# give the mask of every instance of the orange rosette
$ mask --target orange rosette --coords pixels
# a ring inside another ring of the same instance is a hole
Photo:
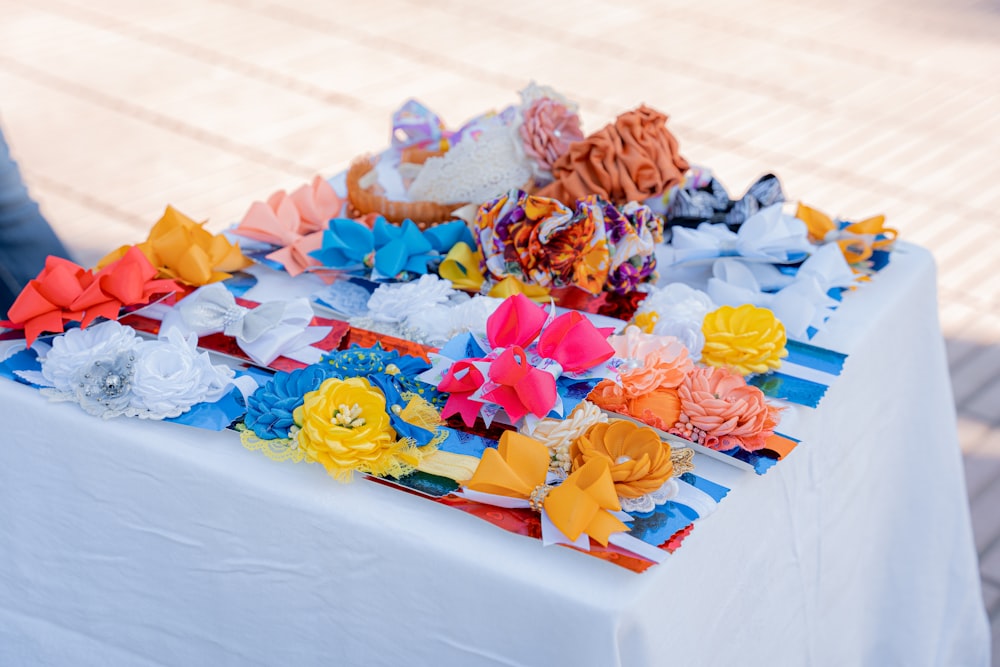
[[[605,460],[609,466],[616,493],[623,498],[637,498],[657,491],[673,476],[674,470],[670,445],[662,440],[654,430],[623,420],[617,420],[606,423],[595,424],[569,448],[575,470],[595,459]]]
[[[570,145],[569,150],[557,159],[552,168],[554,182],[539,191],[539,195],[556,198],[568,204],[589,195],[597,194],[619,205],[632,201],[641,201],[661,195],[672,186],[680,182],[689,164],[679,153],[679,142],[666,128],[667,116],[646,106],[619,115],[615,121],[582,141]]]

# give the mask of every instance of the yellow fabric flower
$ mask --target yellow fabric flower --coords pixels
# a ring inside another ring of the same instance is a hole
[[[593,458],[603,458],[608,461],[617,494],[622,497],[636,498],[656,491],[673,476],[674,471],[670,445],[662,440],[652,429],[624,420],[617,420],[606,423],[597,423],[574,442],[570,451],[573,461],[573,466],[575,470]]]
[[[787,357],[785,328],[770,310],[747,304],[738,307],[724,306],[707,314],[703,322],[702,330],[705,336],[705,344],[702,351],[702,361],[711,366],[729,368],[745,376],[756,373],[765,373],[780,367],[782,358]]]
[[[658,313],[654,311],[646,311],[648,312],[639,313],[634,316],[632,323],[645,333],[652,334],[659,317]]]
[[[229,278],[230,272],[249,266],[252,262],[243,255],[237,244],[231,244],[223,235],[213,235],[202,227],[204,223],[197,223],[169,205],[163,216],[152,228],[146,241],[136,245],[158,270],[158,277],[175,279],[186,284],[199,286]],[[98,264],[98,269],[120,258],[131,246],[124,246],[103,257]]]
[[[354,471],[380,476],[399,476],[412,470],[419,461],[419,456],[412,444],[397,439],[395,431],[391,426],[384,395],[363,378],[336,379],[332,378],[324,381],[318,389],[305,395],[303,404],[294,410],[293,420],[300,430],[296,433],[298,444],[308,458],[321,463],[332,476],[341,481],[349,481]]]

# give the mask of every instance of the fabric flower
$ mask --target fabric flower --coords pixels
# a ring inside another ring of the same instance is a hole
[[[659,196],[680,181],[689,164],[680,154],[677,140],[666,128],[667,115],[641,105],[638,109],[621,114],[615,121],[582,141],[573,144],[553,165],[552,171],[555,182],[539,191],[540,196],[555,198],[568,204],[589,195],[597,194],[619,205],[633,200],[640,201]]]
[[[672,336],[678,339],[687,349],[693,361],[700,359],[704,342],[704,335],[702,328],[706,314],[717,307],[708,295],[683,283],[671,283],[662,288],[653,289],[637,309],[633,320],[643,331],[663,336]]]
[[[664,431],[669,431],[680,418],[681,414],[681,407],[678,390],[669,388],[653,390],[646,394],[630,398],[627,405],[627,414],[644,423]]]
[[[525,421],[520,428],[520,432],[533,438],[544,444],[549,450],[551,458],[550,469],[565,473],[570,472],[572,461],[569,450],[572,443],[596,423],[607,423],[608,416],[596,405],[588,401],[581,401],[569,416],[564,419],[547,418],[533,423]]]
[[[110,367],[119,355],[133,353],[140,342],[132,328],[121,325],[115,321],[106,321],[85,329],[73,329],[54,339],[51,348],[41,360],[41,376],[58,392],[74,396],[79,387],[80,378],[98,363],[106,368]]]
[[[536,169],[546,175],[550,174],[554,162],[568,150],[571,144],[583,140],[584,136],[580,126],[580,119],[575,109],[569,107],[561,101],[546,96],[534,99],[522,110],[523,122],[519,129],[520,136],[525,154],[534,161]]]
[[[432,274],[425,274],[415,281],[380,285],[372,294],[367,303],[368,316],[377,321],[392,322],[400,322],[417,313],[447,302],[460,294],[452,288],[451,283]]]
[[[645,333],[635,326],[627,326],[622,335],[609,336],[608,341],[615,350],[615,356],[626,360],[619,373],[626,396],[637,397],[659,388],[671,388],[679,386],[694,365],[690,359],[687,350],[680,341],[671,336],[661,336]]]
[[[140,343],[136,351],[132,387],[133,394],[132,407],[140,411],[135,416],[148,419],[164,419],[182,414],[198,403],[216,401],[226,392],[234,375],[234,371],[226,366],[214,366],[208,353],[198,351],[197,338],[193,335],[186,338],[177,330],[172,329],[159,339]]]
[[[411,314],[407,319],[407,323],[416,340],[427,345],[441,346],[459,334],[470,332],[485,336],[487,319],[497,310],[504,299],[482,296],[477,296],[456,304],[441,304]]]
[[[745,376],[756,373],[765,373],[780,367],[782,358],[787,357],[785,328],[770,310],[747,304],[738,307],[724,306],[706,315],[702,328],[705,338],[705,344],[701,354],[703,362],[710,365],[730,368]]]
[[[294,371],[277,373],[267,383],[260,386],[247,400],[247,411],[243,423],[259,437],[265,439],[281,439],[289,437],[289,429],[294,425],[293,416],[294,410],[303,403],[305,394],[318,388],[323,381],[331,377],[331,371],[321,364],[315,364]]]
[[[627,498],[635,498],[658,491],[673,475],[673,467],[670,445],[664,441],[652,430],[624,420],[617,420],[612,422],[596,424],[570,446],[574,469],[578,469],[592,458],[604,458],[610,465],[611,475],[618,495]]]
[[[592,390],[587,399],[605,410],[622,414],[628,414],[628,400],[621,385],[611,380],[601,380]]]
[[[364,378],[350,378],[345,380],[331,378],[324,381],[317,390],[307,393],[302,404],[294,410],[293,419],[298,428],[297,442],[308,458],[322,464],[330,475],[341,481],[349,481],[355,471],[380,476],[398,476],[412,469],[420,461],[415,449],[405,441],[397,440],[386,409],[386,398]]]
[[[698,367],[689,373],[686,380],[678,389],[682,413],[680,419],[671,432],[719,451],[726,451],[739,447],[748,451],[755,451],[764,447],[777,424],[777,409],[767,405],[764,395],[757,387],[748,385],[742,377],[726,368],[718,367],[706,368]]]

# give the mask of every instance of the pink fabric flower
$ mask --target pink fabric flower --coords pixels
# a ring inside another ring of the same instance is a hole
[[[678,389],[682,412],[681,420],[689,422],[691,426],[703,433],[701,444],[720,451],[728,450],[738,446],[748,451],[753,451],[763,448],[777,424],[777,409],[767,405],[764,395],[758,388],[748,385],[743,377],[725,368],[716,367],[708,368],[697,367],[688,374],[686,380]]]
[[[619,371],[624,391],[631,398],[641,396],[657,389],[675,388],[681,385],[687,375],[694,367],[687,350],[681,342],[672,336],[661,336],[645,333],[635,326],[628,326],[622,335],[611,336],[608,340],[615,351],[615,356],[624,359],[625,363]]]
[[[533,101],[523,112],[524,121],[519,130],[526,155],[533,159],[544,172],[551,172],[552,163],[568,150],[570,144],[584,139],[578,114],[559,101],[548,97],[541,97]]]

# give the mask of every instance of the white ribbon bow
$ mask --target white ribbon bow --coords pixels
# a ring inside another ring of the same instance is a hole
[[[702,223],[695,229],[673,227],[670,247],[673,252],[660,255],[660,259],[669,265],[716,258],[737,256],[750,261],[777,263],[786,263],[800,261],[814,249],[808,238],[808,232],[805,223],[794,217],[783,213],[781,204],[776,204],[759,211],[747,219],[734,234],[724,223]]]
[[[166,331],[176,328],[186,335],[192,333],[199,337],[220,332],[235,338],[238,345],[255,363],[266,366],[281,355],[306,363],[315,363],[321,359],[323,351],[309,346],[327,337],[331,328],[309,326],[314,314],[307,298],[302,298],[264,303],[252,309],[238,305],[233,295],[220,283],[213,283],[197,289],[167,313],[163,319],[161,330]]]
[[[765,269],[781,274],[776,268],[755,266],[753,270],[736,259],[717,260],[713,266],[713,277],[709,279],[707,291],[712,300],[721,305],[737,306],[748,303],[770,309],[783,324],[789,337],[798,340],[806,340],[808,327],[820,328],[840,302],[827,295],[830,289],[852,285],[856,277],[847,264],[837,245],[822,247],[801,266],[794,279],[786,286],[774,293],[763,292],[760,283],[778,283],[779,277],[771,279],[761,273]]]

